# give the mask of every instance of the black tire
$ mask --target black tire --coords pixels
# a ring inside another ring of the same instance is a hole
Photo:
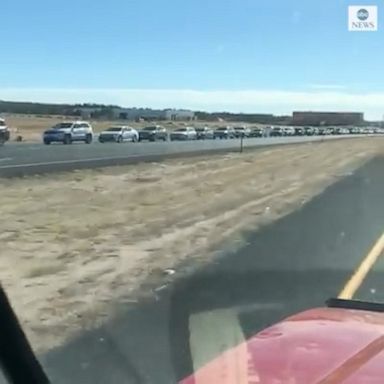
[[[87,134],[85,138],[85,143],[88,144],[92,143],[92,140],[93,138],[91,134]]]
[[[64,137],[63,144],[68,145],[68,144],[72,144],[72,139],[70,135],[65,135]]]
[[[139,141],[138,137],[135,135],[134,135],[132,139],[132,142],[135,143]]]
[[[49,140],[44,140],[44,144],[46,145],[50,145],[51,143],[51,141]]]
[[[101,139],[99,139],[100,144],[101,143],[103,143],[105,142]]]

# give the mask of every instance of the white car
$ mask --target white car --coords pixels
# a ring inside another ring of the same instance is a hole
[[[237,126],[235,127],[234,128],[235,132],[235,136],[238,138],[245,137],[249,137],[251,133],[251,129],[245,126]]]
[[[127,126],[113,126],[100,133],[98,139],[100,143],[110,142],[114,142],[121,143],[126,141],[133,142],[139,142],[139,134],[137,130],[131,127]]]
[[[273,137],[277,137],[284,136],[284,128],[277,126],[269,126],[271,127],[267,127],[268,133],[269,131],[269,136]]]
[[[174,131],[173,130],[170,134],[170,139],[171,141],[178,140],[196,140],[197,138],[197,133],[195,128],[193,127],[186,127],[184,128],[179,128]]]
[[[286,136],[294,136],[295,134],[295,129],[294,127],[290,127],[286,126],[288,127],[283,127],[283,135]]]
[[[54,142],[60,142],[64,144],[70,144],[77,141],[82,141],[88,144],[92,143],[93,137],[93,129],[90,123],[83,121],[70,121],[66,122],[62,122],[57,124],[53,127],[45,131],[43,135],[43,142],[48,145]]]
[[[5,142],[9,140],[10,136],[10,132],[8,128],[4,119],[0,118],[0,145],[5,143]]]
[[[346,134],[344,135],[349,134],[350,134],[350,133],[349,129],[345,128],[341,128],[340,130],[340,134]]]
[[[214,138],[223,139],[232,139],[236,137],[236,132],[232,127],[228,126],[226,127],[219,127],[214,130]]]

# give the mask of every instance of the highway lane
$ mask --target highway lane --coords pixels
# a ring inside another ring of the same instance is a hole
[[[355,299],[360,300],[367,301],[371,302],[384,303],[384,258],[382,254],[377,262],[370,271],[363,283],[359,288],[354,297]]]
[[[384,158],[377,158],[364,166],[355,173],[339,181],[295,212],[256,232],[250,230],[246,237],[247,245],[239,251],[232,252],[222,249],[214,261],[197,271],[188,263],[177,270],[175,282],[154,294],[152,299],[136,303],[127,302],[119,307],[120,315],[104,326],[83,335],[41,357],[44,366],[55,383],[173,383],[208,361],[222,351],[238,343],[265,327],[298,311],[321,305],[330,297],[336,297],[384,230]],[[356,295],[361,299],[384,299],[384,263],[380,258]]]
[[[56,172],[56,171],[98,167],[133,163],[141,161],[157,161],[169,157],[191,154],[197,154],[212,153],[216,151],[227,151],[240,150],[240,139],[233,140],[212,140],[181,142],[129,143],[119,144],[109,143],[101,144],[97,142],[87,145],[82,143],[69,145],[55,144],[48,146],[41,144],[15,143],[8,143],[0,149],[0,176],[17,176],[37,173]],[[344,139],[359,136],[346,135],[344,136],[312,137],[292,137],[258,138],[247,139],[243,141],[244,148],[263,147],[273,145],[304,143],[327,140]]]

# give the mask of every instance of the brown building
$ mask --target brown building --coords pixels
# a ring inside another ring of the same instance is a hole
[[[292,123],[295,125],[311,125],[315,126],[326,125],[358,125],[364,122],[364,113],[348,112],[293,112],[293,116]]]

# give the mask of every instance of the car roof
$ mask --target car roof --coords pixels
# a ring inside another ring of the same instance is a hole
[[[74,121],[68,120],[64,120],[66,121],[61,121],[56,124],[91,124],[87,121],[82,121],[78,120]]]
[[[330,383],[341,382],[351,384],[370,382],[378,383],[383,381],[384,373],[384,313],[364,310],[337,308],[317,308],[292,316],[277,324],[264,330],[240,345],[224,353],[190,377],[180,383],[185,384],[192,384],[197,377],[199,384],[205,384],[219,382],[225,384],[233,383],[234,377],[239,378],[239,382],[253,382],[268,383],[273,382],[302,384],[324,382]]]

